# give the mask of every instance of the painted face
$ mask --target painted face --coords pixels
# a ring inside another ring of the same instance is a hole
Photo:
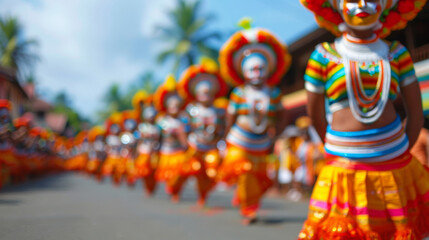
[[[243,68],[242,66],[244,78],[251,84],[254,85],[259,85],[265,83],[265,81],[268,75],[268,68],[266,60],[261,56],[258,54],[252,54],[244,59],[243,62]]]
[[[343,0],[342,5],[342,13],[344,20],[346,24],[353,28],[362,29],[367,29],[373,27],[378,21],[382,11],[381,0]]]
[[[156,116],[157,113],[154,107],[152,106],[148,106],[150,107],[146,107],[143,112],[143,117],[145,121],[150,121],[150,122],[154,120]]]
[[[175,96],[170,96],[166,102],[167,106],[167,113],[173,115],[175,115],[179,113],[182,103],[180,98],[179,97],[174,95]]]
[[[124,127],[127,131],[131,131],[137,127],[137,124],[135,120],[133,119],[126,119],[124,123]]]
[[[198,83],[195,89],[196,93],[196,98],[198,102],[207,103],[207,102],[211,102],[213,99],[213,95],[211,91],[210,92],[211,87],[210,83],[207,81],[202,81]]]
[[[116,124],[112,124],[110,128],[110,132],[115,135],[119,133],[120,130],[118,125]]]

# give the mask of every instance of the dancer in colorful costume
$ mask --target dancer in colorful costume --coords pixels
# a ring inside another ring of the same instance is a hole
[[[190,122],[191,132],[188,137],[188,143],[189,147],[187,152],[188,160],[187,169],[188,175],[192,175],[196,177],[197,181],[197,191],[199,196],[197,204],[201,207],[205,205],[206,200],[208,193],[212,190],[216,183],[215,178],[217,174],[217,170],[220,160],[217,144],[223,134],[224,127],[223,125],[225,114],[224,110],[216,108],[213,105],[216,98],[222,97],[227,93],[228,87],[226,83],[221,77],[218,72],[218,66],[213,60],[207,59],[203,59],[201,65],[193,65],[184,71],[178,84],[179,93],[191,102],[187,107],[187,111],[190,117]]]
[[[183,167],[186,161],[187,137],[188,128],[186,115],[183,111],[185,104],[185,100],[177,94],[176,82],[173,76],[171,75],[167,77],[167,78],[165,83],[158,88],[154,95],[154,105],[158,111],[165,115],[159,116],[157,123],[161,130],[161,134],[159,156],[159,163],[156,175],[158,180],[166,182],[166,192],[171,195],[173,202],[178,202],[180,198],[180,193],[185,182],[186,178]]]
[[[310,202],[308,219],[299,235],[299,239],[420,239],[429,236],[429,174],[418,161],[411,156],[408,150],[415,142],[423,123],[423,118],[420,92],[410,55],[406,48],[398,42],[387,42],[380,39],[388,35],[390,31],[403,28],[409,20],[413,19],[425,4],[425,0],[301,0],[304,6],[313,11],[319,24],[339,36],[334,43],[323,43],[317,46],[310,58],[305,76],[308,99],[308,111],[313,123],[321,138],[325,140],[325,150],[327,154],[327,164],[322,170],[316,182]],[[403,127],[392,103],[400,91],[407,111],[407,122]],[[325,116],[325,97],[327,98],[333,121],[328,126]]]
[[[29,160],[30,156],[29,151],[30,143],[29,132],[31,128],[31,122],[30,118],[26,117],[21,117],[14,120],[14,124],[15,130],[12,134],[12,138],[14,143],[15,149],[15,155],[16,159],[20,162],[21,168],[21,174],[20,176],[23,180],[28,177],[31,171],[31,163]]]
[[[105,159],[105,129],[101,126],[95,126],[89,130],[88,135],[89,144],[90,144],[89,150],[87,167],[86,169],[88,173],[94,176],[97,180],[101,181],[102,178],[101,173],[101,167]]]
[[[81,131],[75,136],[74,141],[74,156],[67,161],[66,168],[70,171],[78,171],[82,172],[86,170],[86,168],[88,160],[89,148],[88,135],[88,131]]]
[[[119,135],[121,130],[120,126],[121,120],[121,114],[116,112],[111,115],[106,121],[106,151],[107,157],[103,164],[102,169],[102,174],[105,178],[105,176],[109,176],[113,177],[115,171],[117,166],[121,160],[120,154],[121,148],[121,143]],[[117,186],[119,183],[118,179],[114,179],[114,182]]]
[[[11,140],[12,126],[12,122],[11,118],[10,113],[12,107],[10,102],[5,99],[0,99],[0,189],[5,184],[9,182],[11,177],[18,175],[20,170],[19,165],[13,153],[13,145]]]
[[[144,186],[146,192],[149,197],[154,193],[156,186],[156,180],[155,175],[158,163],[158,155],[160,135],[161,131],[159,127],[156,123],[157,112],[153,104],[153,96],[146,96],[144,100],[144,104],[142,108],[141,116],[142,122],[138,126],[138,130],[140,134],[140,137],[137,144],[137,150],[136,168],[138,177],[143,178]]]
[[[256,215],[262,196],[271,185],[271,181],[267,175],[267,156],[271,152],[276,137],[281,131],[279,116],[282,112],[282,106],[280,101],[281,93],[279,89],[275,87],[289,68],[291,61],[291,57],[288,53],[286,47],[272,34],[266,30],[260,29],[251,29],[249,22],[242,22],[246,29],[235,33],[224,45],[221,50],[219,59],[223,78],[236,87],[231,94],[226,119],[227,147],[227,153],[220,171],[220,178],[229,184],[238,183],[236,200],[238,201],[243,219],[243,224],[248,224],[256,221]]]
[[[136,110],[127,110],[122,113],[122,127],[123,131],[120,135],[122,145],[121,154],[122,159],[117,169],[117,173],[122,179],[122,175],[126,175],[127,183],[129,187],[133,187],[137,179],[135,164],[136,152],[137,139],[139,134],[137,130],[138,123],[137,122],[138,116]]]

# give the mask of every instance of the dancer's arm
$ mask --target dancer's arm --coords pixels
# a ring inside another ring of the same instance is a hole
[[[419,85],[417,81],[410,84],[405,86],[400,89],[406,111],[407,116],[406,129],[405,128],[409,141],[410,150],[415,143],[418,137],[420,131],[423,126],[424,118],[422,108],[422,100]]]
[[[312,121],[312,125],[313,125],[322,141],[323,142],[324,142],[327,125],[326,115],[325,108],[325,101],[324,94],[309,92],[311,91],[307,91],[307,100],[308,98],[307,107],[307,112]]]

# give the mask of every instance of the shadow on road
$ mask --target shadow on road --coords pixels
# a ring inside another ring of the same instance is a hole
[[[259,223],[263,225],[276,225],[281,224],[294,222],[292,223],[300,223],[305,221],[306,219],[306,217],[264,217],[259,220]]]
[[[23,201],[18,200],[4,199],[0,199],[0,205],[17,205],[21,203]]]
[[[14,193],[34,191],[52,191],[65,190],[70,188],[71,184],[68,179],[69,174],[73,173],[63,173],[61,174],[56,174],[28,180],[24,183],[8,186],[7,186],[0,190],[0,194],[3,193]],[[0,204],[2,204],[2,200],[0,200]]]

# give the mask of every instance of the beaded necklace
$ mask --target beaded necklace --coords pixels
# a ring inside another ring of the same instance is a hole
[[[341,56],[345,71],[346,83],[349,105],[353,115],[357,120],[363,123],[368,124],[375,122],[380,118],[388,101],[389,92],[391,83],[391,74],[390,63],[388,57],[389,49],[387,45],[378,38],[365,40],[361,40],[345,35],[343,37],[338,39],[335,43],[337,51]],[[370,96],[366,94],[362,81],[359,67],[359,63],[368,63],[370,64],[377,63],[380,69],[376,86],[376,88]]]

